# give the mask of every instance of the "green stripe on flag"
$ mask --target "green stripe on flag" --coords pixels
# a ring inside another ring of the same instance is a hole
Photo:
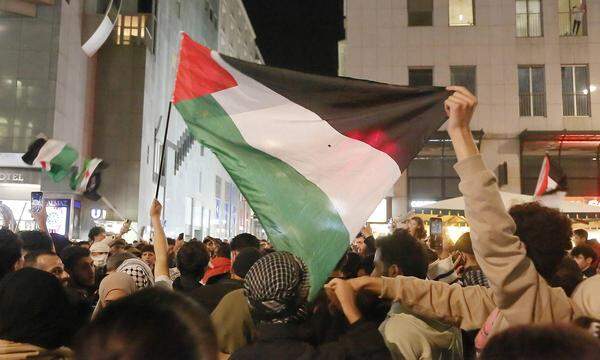
[[[212,96],[208,96],[180,102],[176,106],[195,138],[211,149],[228,172],[257,215],[269,238],[278,250],[288,251],[302,258],[308,266],[310,273],[310,299],[314,298],[349,245],[349,233],[327,195],[318,187],[285,162],[251,146],[247,143],[231,118]],[[309,220],[318,218],[318,222]]]
[[[78,152],[69,145],[65,145],[59,153],[54,157],[50,161],[51,169],[47,172],[54,182],[59,182],[71,173],[71,168],[77,159],[78,157]]]

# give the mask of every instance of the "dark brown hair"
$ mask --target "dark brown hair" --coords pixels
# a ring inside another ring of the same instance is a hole
[[[499,333],[491,338],[483,350],[480,360],[498,360],[502,359],[521,360],[551,359],[556,360],[578,359],[585,360],[597,359],[600,351],[600,341],[584,330],[571,326],[546,325],[548,326],[516,326]]]
[[[74,348],[78,359],[98,360],[103,359],[180,359],[185,360],[208,359],[217,359],[218,348],[216,338],[210,318],[204,309],[184,296],[172,291],[155,288],[148,288],[110,304],[86,327],[78,337]]]
[[[552,278],[567,251],[572,248],[571,237],[572,233],[571,222],[568,217],[561,213],[557,210],[545,207],[536,202],[532,202],[513,206],[509,211],[510,216],[512,217],[516,225],[516,229],[515,233],[526,246],[527,256],[532,260],[538,273],[548,281]]]
[[[413,216],[410,220],[413,220],[417,222],[417,228],[414,235],[413,236],[418,240],[422,240],[426,238],[427,236],[427,232],[426,232],[423,219],[417,216]]]

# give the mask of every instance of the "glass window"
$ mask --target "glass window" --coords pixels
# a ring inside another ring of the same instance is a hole
[[[519,105],[520,116],[526,117],[531,116],[546,116],[546,103],[544,66],[518,66]]]
[[[521,171],[521,177],[522,193],[527,194],[533,194],[541,168],[545,153],[549,154],[553,162],[558,165],[567,176],[567,196],[596,196],[600,191],[600,160],[597,155],[599,143],[595,140],[570,141],[560,142],[560,136],[554,140],[548,141],[531,140],[522,142]],[[570,135],[566,133],[567,140]]]
[[[559,30],[561,36],[587,36],[587,7],[586,0],[559,0]]]
[[[590,105],[590,95],[589,76],[588,65],[564,65],[561,69],[563,105],[563,116],[591,116]]]
[[[474,26],[474,0],[449,0],[449,26]]]
[[[476,66],[450,66],[451,78],[451,84],[454,85],[464,86],[474,94],[476,94]]]
[[[162,145],[159,141],[155,142],[154,151],[154,155],[153,168],[154,174],[158,175],[159,172],[162,153]],[[162,174],[164,174],[164,170],[165,166],[163,163],[163,170]],[[166,162],[166,156],[165,158],[165,164]]]
[[[221,177],[217,176],[216,175],[215,182],[215,196],[217,199],[221,199],[222,195],[222,181]]]
[[[409,86],[433,86],[433,68],[409,68]]]
[[[142,43],[145,36],[146,19],[146,15],[138,15],[134,16],[122,15],[118,15],[116,27],[116,45],[136,45]]]
[[[408,26],[433,26],[433,0],[408,0],[407,4],[408,16]]]
[[[516,37],[539,37],[543,35],[542,9],[541,0],[516,0]]]
[[[425,145],[416,158],[411,161],[407,170],[408,182],[408,200],[412,207],[417,207],[423,204],[423,200],[432,201],[437,201],[449,198],[460,196],[458,185],[460,180],[453,167],[456,162],[456,156],[452,148],[451,142],[445,132],[438,132],[432,138],[427,141]],[[481,134],[474,134],[476,141],[480,138]]]

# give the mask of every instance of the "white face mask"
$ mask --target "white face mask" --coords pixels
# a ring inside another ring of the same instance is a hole
[[[93,261],[94,266],[97,267],[101,267],[106,266],[108,255],[107,253],[101,253],[103,254],[96,255],[92,255],[91,257]]]

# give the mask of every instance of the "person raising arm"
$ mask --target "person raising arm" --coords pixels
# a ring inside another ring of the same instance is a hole
[[[168,256],[168,246],[167,241],[161,221],[162,206],[158,200],[154,199],[151,205],[150,212],[151,222],[155,232],[154,239],[155,263],[154,273],[155,277],[155,281],[164,281],[170,285],[173,284],[172,283],[169,277]]]
[[[561,288],[553,288],[548,284],[569,247],[571,230],[569,220],[557,211],[534,203],[519,205],[507,212],[501,199],[495,177],[485,166],[470,131],[470,122],[477,104],[476,98],[464,87],[447,87],[454,92],[444,103],[449,120],[447,129],[454,146],[458,162],[455,168],[461,180],[459,187],[464,196],[466,217],[471,229],[472,245],[477,260],[490,282],[490,290],[476,286],[461,288],[403,277],[375,279],[362,279],[350,280],[354,289],[364,288],[380,293],[382,297],[396,299],[427,316],[449,321],[459,321],[461,328],[468,330],[468,326],[482,327],[475,346],[481,350],[490,335],[514,325],[571,321],[580,313],[579,307],[573,304]],[[490,304],[495,304],[495,308],[490,312]]]

